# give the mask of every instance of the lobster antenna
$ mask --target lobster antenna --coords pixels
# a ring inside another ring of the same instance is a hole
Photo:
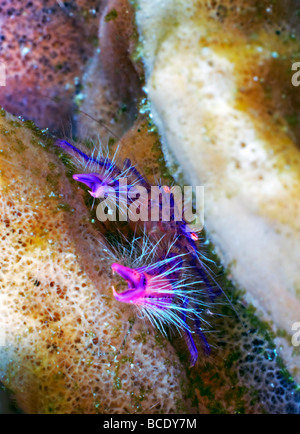
[[[80,113],[81,113],[100,125],[109,133],[113,136],[119,141],[122,139],[104,123],[104,121],[96,119],[91,115],[82,110],[77,107],[76,106],[76,111]],[[55,99],[48,96],[42,94],[38,92],[36,92],[36,94],[45,99],[47,99],[53,102],[56,102]],[[67,105],[66,106],[70,104],[63,102],[61,103],[65,105]]]

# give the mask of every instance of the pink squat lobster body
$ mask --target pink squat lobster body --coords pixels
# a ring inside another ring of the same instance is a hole
[[[143,307],[148,306],[153,307],[158,305],[161,310],[168,309],[172,304],[174,295],[172,286],[170,282],[166,277],[161,277],[158,281],[157,279],[141,269],[134,270],[119,264],[112,264],[112,271],[117,273],[127,281],[129,289],[121,294],[117,293],[113,287],[113,294],[116,300],[125,303]]]
[[[201,321],[203,308],[199,300],[192,300],[196,307],[190,308],[191,298],[190,291],[184,291],[184,284],[180,284],[180,292],[175,282],[181,282],[181,269],[183,264],[192,269],[194,273],[200,275],[202,281],[207,289],[209,297],[213,302],[215,297],[223,291],[219,288],[215,293],[210,281],[214,281],[201,260],[197,246],[198,234],[190,232],[184,219],[180,222],[174,221],[174,202],[171,206],[171,221],[164,221],[160,218],[159,222],[134,222],[134,232],[145,232],[153,243],[164,245],[156,259],[159,263],[162,259],[162,266],[134,269],[127,268],[119,264],[113,264],[112,269],[128,282],[128,290],[120,294],[113,290],[116,300],[142,308],[147,315],[158,328],[169,320],[179,330],[184,330],[186,340],[191,356],[191,365],[196,364],[198,353],[192,334],[194,333],[187,324],[188,320],[193,320],[197,334],[202,341],[205,354],[210,354],[210,347],[202,330]],[[121,194],[119,180],[127,178],[126,196],[135,185],[143,186],[150,195],[151,187],[136,169],[131,166],[130,160],[125,160],[122,171],[114,161],[102,156],[89,156],[74,146],[65,141],[58,141],[57,146],[74,156],[87,173],[73,175],[74,180],[84,184],[89,188],[89,192],[93,198],[102,198],[109,189],[113,188],[117,196]],[[181,258],[176,263],[174,267],[173,257]],[[170,193],[168,186],[164,193]],[[149,198],[148,204],[149,208],[152,201]],[[170,272],[170,261],[173,261]],[[128,199],[129,204],[132,199]],[[168,243],[168,239],[173,241]],[[164,242],[160,243],[163,238]]]

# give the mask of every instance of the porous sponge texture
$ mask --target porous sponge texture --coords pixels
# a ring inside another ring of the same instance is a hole
[[[57,157],[45,149],[46,144],[42,137],[20,122],[2,112],[0,123],[0,297],[0,328],[5,339],[0,350],[0,380],[14,392],[19,406],[27,413],[92,413],[177,412],[183,409],[184,396],[180,386],[185,380],[180,364],[170,344],[155,335],[155,331],[147,328],[141,320],[135,319],[134,312],[113,299],[111,289],[110,260],[100,235],[93,229],[88,212],[79,193],[71,186]]]
[[[9,0],[11,1],[0,1],[1,25],[0,44],[1,63],[6,64],[6,76],[7,86],[0,88],[0,103],[8,111],[34,120],[40,127],[55,130],[60,129],[71,121],[72,97],[80,83],[80,79],[87,60],[92,56],[97,39],[101,0],[77,0],[70,2],[58,2],[57,0],[25,1]]]

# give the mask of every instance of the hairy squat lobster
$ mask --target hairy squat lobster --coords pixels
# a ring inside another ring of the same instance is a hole
[[[209,320],[204,319],[212,315],[209,307],[223,291],[215,281],[199,249],[200,245],[198,232],[191,232],[183,216],[180,221],[175,220],[176,204],[170,187],[163,187],[161,193],[169,196],[170,210],[170,218],[167,222],[163,217],[162,203],[159,201],[159,218],[155,221],[130,220],[129,225],[134,227],[135,238],[133,243],[140,252],[138,263],[128,267],[120,263],[112,263],[112,270],[123,278],[128,284],[128,289],[120,294],[113,287],[113,294],[116,300],[136,306],[162,333],[166,334],[166,327],[173,326],[184,335],[190,354],[191,365],[194,366],[198,358],[198,351],[194,337],[197,337],[205,355],[211,354],[211,348],[203,330],[203,325],[210,327]],[[89,188],[90,195],[95,198],[105,199],[112,191],[122,205],[135,204],[136,208],[142,205],[136,192],[139,187],[143,187],[147,193],[147,211],[149,218],[153,205],[151,197],[151,186],[131,163],[129,159],[125,160],[121,168],[116,162],[116,155],[111,159],[100,151],[97,155],[88,155],[80,149],[64,140],[56,141],[57,146],[72,156],[76,168],[80,169],[81,173],[73,175],[74,180],[84,184]]]

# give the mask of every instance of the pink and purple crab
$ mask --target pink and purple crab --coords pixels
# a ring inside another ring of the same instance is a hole
[[[128,289],[120,294],[113,287],[113,295],[117,301],[133,305],[140,309],[150,321],[165,334],[165,326],[174,326],[178,331],[183,331],[187,345],[191,355],[191,366],[195,365],[198,358],[198,352],[194,338],[195,334],[199,337],[205,354],[210,354],[211,350],[202,328],[203,311],[206,305],[202,300],[208,298],[212,302],[223,292],[212,276],[199,251],[199,234],[190,231],[187,224],[184,220],[177,222],[174,217],[175,211],[174,199],[170,197],[171,210],[170,221],[163,221],[160,215],[160,222],[134,223],[134,232],[146,233],[154,244],[164,246],[159,248],[159,256],[152,258],[153,263],[144,267],[130,268],[115,262],[112,266],[113,272],[118,273],[128,284]],[[57,146],[73,156],[75,161],[75,166],[82,166],[82,173],[73,175],[73,179],[89,187],[89,194],[94,198],[103,198],[112,188],[117,197],[125,194],[120,187],[120,179],[126,179],[126,197],[136,185],[142,186],[150,193],[151,187],[129,160],[125,160],[122,170],[116,163],[115,158],[111,159],[106,155],[101,154],[89,156],[79,149],[66,141],[59,140]],[[190,269],[193,277],[187,282],[182,276],[182,270],[186,268]],[[170,194],[171,189],[167,186],[163,191]],[[199,293],[198,286],[206,288]],[[164,239],[163,244],[159,241]]]

